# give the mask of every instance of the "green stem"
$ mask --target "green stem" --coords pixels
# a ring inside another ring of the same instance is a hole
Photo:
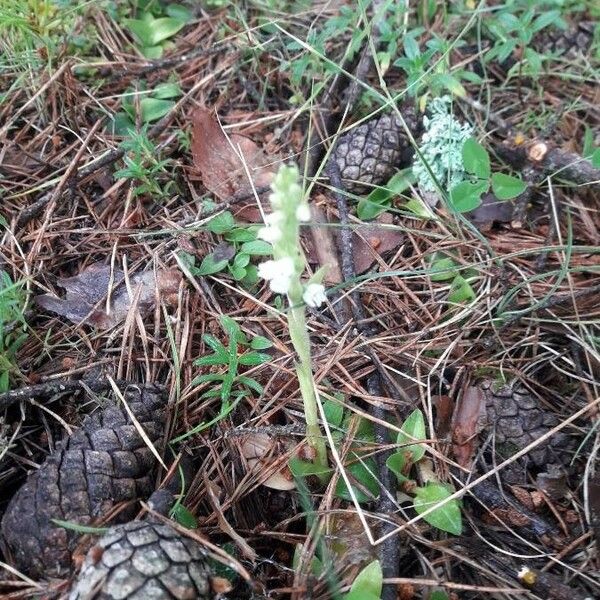
[[[327,449],[319,425],[319,414],[313,378],[310,345],[310,339],[306,323],[304,304],[302,298],[302,287],[299,281],[293,281],[287,294],[290,305],[288,312],[288,322],[291,340],[298,356],[298,361],[295,366],[303,401],[306,425],[307,439],[308,443],[315,451],[315,463],[324,468],[328,468]]]

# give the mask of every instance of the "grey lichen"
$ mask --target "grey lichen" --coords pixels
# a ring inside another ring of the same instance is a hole
[[[452,113],[451,108],[452,99],[448,96],[432,99],[428,113],[423,119],[424,131],[419,149],[422,158],[416,157],[413,169],[420,188],[424,192],[436,193],[439,189],[431,175],[431,172],[439,184],[448,191],[457,184],[464,180],[465,172],[463,167],[462,150],[464,142],[473,134],[473,127],[456,119]]]

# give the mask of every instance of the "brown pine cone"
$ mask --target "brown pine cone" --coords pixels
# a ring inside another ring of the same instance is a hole
[[[540,404],[537,398],[515,383],[496,388],[495,382],[487,381],[481,384],[485,396],[488,422],[494,429],[496,447],[503,456],[507,457],[524,448],[541,437],[560,422],[557,415],[544,409]],[[549,463],[561,462],[565,455],[565,450],[568,445],[568,435],[563,432],[559,432],[529,452],[526,456],[537,466],[543,466]]]
[[[595,23],[591,21],[583,21],[571,25],[565,30],[560,29],[555,27],[542,30],[534,39],[532,44],[535,50],[544,54],[559,54],[562,58],[574,59],[581,55],[585,55],[593,44]]]
[[[78,579],[69,596],[69,600],[118,600],[126,598],[130,600],[155,600],[188,599],[207,600],[213,597],[210,582],[211,572],[202,548],[197,542],[181,535],[169,525],[152,522],[133,521],[126,524],[113,527],[91,548],[85,560]]]
[[[117,503],[146,498],[153,492],[156,459],[133,424],[125,408],[120,404],[113,404],[85,418],[82,427],[65,440],[61,447],[48,457],[37,471],[30,475],[11,500],[2,519],[2,536],[12,552],[16,568],[34,577],[58,577],[68,572],[71,565],[71,552],[80,534],[75,531],[56,526],[51,519],[62,520],[84,525],[101,520]],[[152,385],[141,387],[131,385],[126,391],[124,396],[131,411],[153,444],[159,443],[163,432],[165,399],[158,387]],[[131,519],[135,506],[118,514],[119,522]]]
[[[395,112],[391,112],[380,114],[340,136],[332,153],[332,158],[337,163],[346,191],[359,194],[369,191],[375,186],[386,183],[398,169],[409,164],[412,158],[413,150],[400,119]],[[416,136],[419,129],[419,121],[413,107],[402,107],[401,113],[412,135]]]

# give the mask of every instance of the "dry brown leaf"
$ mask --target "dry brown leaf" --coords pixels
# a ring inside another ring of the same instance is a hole
[[[226,135],[218,122],[214,111],[202,107],[193,113],[192,151],[194,164],[200,173],[205,187],[222,200],[228,199],[237,194],[249,192],[253,189],[247,177],[249,173],[256,188],[270,185],[274,174],[274,167],[265,154],[251,139],[237,134]]]
[[[453,418],[452,433],[454,455],[458,463],[464,467],[469,468],[478,443],[478,435],[485,426],[487,418],[485,393],[478,386],[468,386],[457,404]]]
[[[36,297],[36,303],[43,308],[65,317],[76,324],[86,323],[100,329],[110,329],[125,320],[133,302],[136,301],[136,308],[142,315],[147,313],[154,307],[157,296],[163,296],[168,304],[176,298],[181,280],[181,272],[173,269],[159,271],[155,274],[152,270],[136,273],[129,276],[130,296],[123,271],[118,269],[112,270],[110,266],[99,263],[93,263],[76,276],[58,279],[57,284],[66,291],[65,297],[61,298],[47,293]],[[107,314],[105,300],[110,292],[110,309]]]
[[[396,250],[404,242],[405,237],[397,227],[388,227],[394,222],[391,213],[382,213],[373,221],[367,224],[361,224],[353,227],[353,250],[356,274],[362,274],[374,265],[379,257]],[[307,258],[311,264],[320,264],[322,259],[311,236],[304,236]]]
[[[240,445],[241,452],[248,464],[249,469],[255,474],[259,475],[264,472],[273,470],[273,464],[281,458],[281,453],[277,452],[275,447],[275,443],[268,435],[260,433],[257,433],[246,436],[243,440]],[[296,487],[292,474],[285,462],[282,466],[265,480],[262,485],[274,489],[283,491],[295,489]],[[284,452],[288,451],[287,447]]]

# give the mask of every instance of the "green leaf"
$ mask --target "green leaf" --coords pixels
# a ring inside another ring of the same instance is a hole
[[[242,244],[241,251],[249,255],[258,256],[271,255],[273,251],[272,245],[262,240],[254,240]]]
[[[416,180],[411,167],[397,172],[390,179],[385,185],[372,190],[366,198],[359,201],[357,208],[357,216],[362,220],[369,220],[375,218],[381,213],[386,211],[390,206],[392,198],[405,192]]]
[[[305,477],[313,475],[321,475],[333,473],[333,469],[314,463],[302,460],[296,457],[291,457],[288,462],[288,465],[294,477]]]
[[[435,590],[430,593],[428,600],[449,600],[449,596],[444,591],[440,590]]]
[[[433,215],[428,207],[427,207],[420,201],[416,199],[412,199],[402,206],[404,209],[410,212],[417,217],[424,219],[429,219],[433,218]]]
[[[255,350],[262,350],[270,348],[274,345],[268,338],[261,336],[255,336],[250,343],[250,347]]]
[[[230,211],[225,211],[211,219],[207,224],[206,222],[205,228],[209,231],[216,234],[222,234],[231,230],[235,226],[235,222],[233,216]]]
[[[586,125],[584,133],[583,140],[582,156],[585,158],[590,158],[594,151],[594,135],[593,131],[590,127]]]
[[[258,270],[256,266],[251,264],[246,267],[246,272],[247,272],[245,277],[242,281],[243,285],[247,287],[251,287],[257,283],[259,279],[258,274]]]
[[[182,95],[182,91],[180,87],[177,83],[167,83],[169,82],[157,85],[152,92],[152,97],[159,99],[167,99],[176,98]]]
[[[457,263],[452,258],[445,256],[438,257],[440,253],[435,253],[431,264],[430,279],[435,282],[445,281],[455,278]]]
[[[247,253],[239,252],[235,257],[233,262],[233,266],[242,268],[248,265],[250,261],[250,257]]]
[[[462,531],[462,520],[461,513],[458,501],[454,499],[423,517],[429,524],[441,530],[456,535],[460,535]],[[446,486],[438,483],[428,483],[425,487],[415,488],[414,508],[419,516],[427,510],[451,496],[451,493]]]
[[[235,280],[238,281],[243,280],[247,273],[245,268],[243,267],[239,267],[234,265],[230,265],[228,268],[230,273]]]
[[[466,302],[472,302],[476,296],[474,291],[468,281],[460,275],[456,275],[451,285],[448,300],[451,303],[458,304]]]
[[[403,41],[404,51],[405,54],[408,59],[413,60],[420,55],[420,51],[419,46],[414,37],[409,35],[405,36]]]
[[[329,399],[324,401],[323,402],[323,410],[327,421],[331,426],[335,427],[339,427],[342,423],[344,415],[344,407],[338,402]]]
[[[257,381],[249,377],[245,376],[238,376],[236,380],[239,383],[246,386],[255,391],[259,394],[263,394],[264,388]]]
[[[155,45],[173,36],[185,26],[185,22],[172,17],[162,17],[164,18],[155,19],[148,24],[150,27],[150,36],[147,45]]]
[[[365,488],[369,492],[368,494],[354,485],[352,486],[357,500],[362,503],[371,501],[379,495],[380,489],[379,484],[373,473],[377,473],[377,467],[373,458],[365,458],[358,460],[355,453],[350,453],[349,458],[354,462],[344,467],[352,483],[353,478],[360,484],[361,488]],[[340,498],[350,501],[352,500],[344,479],[340,476],[337,482],[335,490],[335,495]]]
[[[239,358],[239,364],[247,366],[253,366],[258,365],[269,362],[273,359],[269,354],[257,352],[249,352],[242,354]]]
[[[501,200],[508,200],[516,197],[525,191],[527,184],[519,178],[501,173],[494,173],[491,178],[492,190],[496,197]]]
[[[151,23],[145,20],[137,19],[124,19],[123,22],[125,26],[130,30],[143,46],[152,46],[157,43],[153,41],[153,32]]]
[[[600,147],[593,152],[591,159],[592,165],[596,168],[600,169]]]
[[[223,354],[215,353],[207,356],[200,357],[194,361],[194,366],[204,366],[227,365],[229,362],[229,354]]]
[[[442,73],[436,75],[434,79],[435,84],[445,88],[452,94],[463,99],[466,95],[466,90],[457,78],[453,75],[449,73]]]
[[[358,218],[364,221],[372,220],[382,213],[386,211],[390,208],[390,200],[388,200],[378,203],[372,201],[368,199],[361,199],[357,206],[357,214]]]
[[[166,6],[165,13],[169,16],[179,20],[183,22],[188,23],[192,21],[194,17],[192,11],[187,7],[180,4],[170,4]]]
[[[248,343],[247,339],[245,335],[241,330],[240,326],[235,320],[230,317],[226,315],[221,315],[219,318],[220,325],[230,338],[230,347],[233,347],[231,343],[247,345]]]
[[[489,154],[481,144],[479,144],[475,138],[471,137],[464,142],[462,151],[463,163],[465,170],[481,179],[485,179],[489,178],[491,171]]]
[[[254,241],[256,238],[256,232],[250,229],[237,227],[230,231],[224,234],[224,238],[228,241],[235,242],[245,242]]]
[[[205,343],[207,345],[215,352],[222,352],[226,354],[227,350],[220,340],[211,334],[203,334],[202,339]]]
[[[164,50],[162,45],[155,45],[153,46],[144,46],[140,48],[142,55],[146,58],[151,60],[155,60],[160,59],[163,55]]]
[[[135,132],[135,125],[129,116],[126,112],[121,111],[115,114],[113,119],[109,127],[109,131],[112,135],[121,136],[129,136],[133,132]]]
[[[175,104],[175,102],[171,100],[165,100],[148,97],[144,97],[140,102],[141,118],[144,123],[152,122],[157,120],[168,114]]]
[[[386,464],[387,468],[391,470],[396,476],[399,482],[402,483],[408,480],[404,472],[406,465],[405,456],[404,452],[396,452],[388,457]]]
[[[189,511],[186,507],[179,503],[177,503],[171,511],[171,517],[178,523],[188,529],[194,529],[198,527],[198,522],[194,515]]]
[[[218,381],[222,381],[225,375],[221,374],[209,373],[211,374],[206,374],[198,376],[193,379],[191,383],[192,386],[197,386],[206,383]]]
[[[375,598],[379,599],[381,597],[383,582],[383,574],[379,561],[375,560],[363,568],[356,577],[351,587],[349,594],[345,595],[347,600],[351,597],[360,598],[360,600],[366,600],[370,598]]]
[[[215,261],[215,260],[212,254],[209,254],[204,257],[199,267],[194,267],[191,271],[194,275],[199,276],[204,276],[216,273],[221,271],[228,265],[228,260],[223,260]]]
[[[424,445],[411,443],[417,440],[422,440],[426,439],[426,433],[424,417],[421,409],[415,409],[407,418],[401,428],[401,430],[398,434],[397,439],[397,444],[410,444],[399,449],[399,452],[403,454],[407,462],[415,463],[422,459],[425,453],[425,449]]]
[[[460,183],[453,187],[450,193],[450,202],[456,211],[461,212],[468,212],[478,207],[481,203],[481,195],[489,189],[489,183],[485,181],[472,182],[466,181]]]
[[[552,10],[550,11],[544,12],[537,17],[534,21],[532,25],[532,32],[536,33],[550,25],[560,18],[560,12],[557,10]]]

